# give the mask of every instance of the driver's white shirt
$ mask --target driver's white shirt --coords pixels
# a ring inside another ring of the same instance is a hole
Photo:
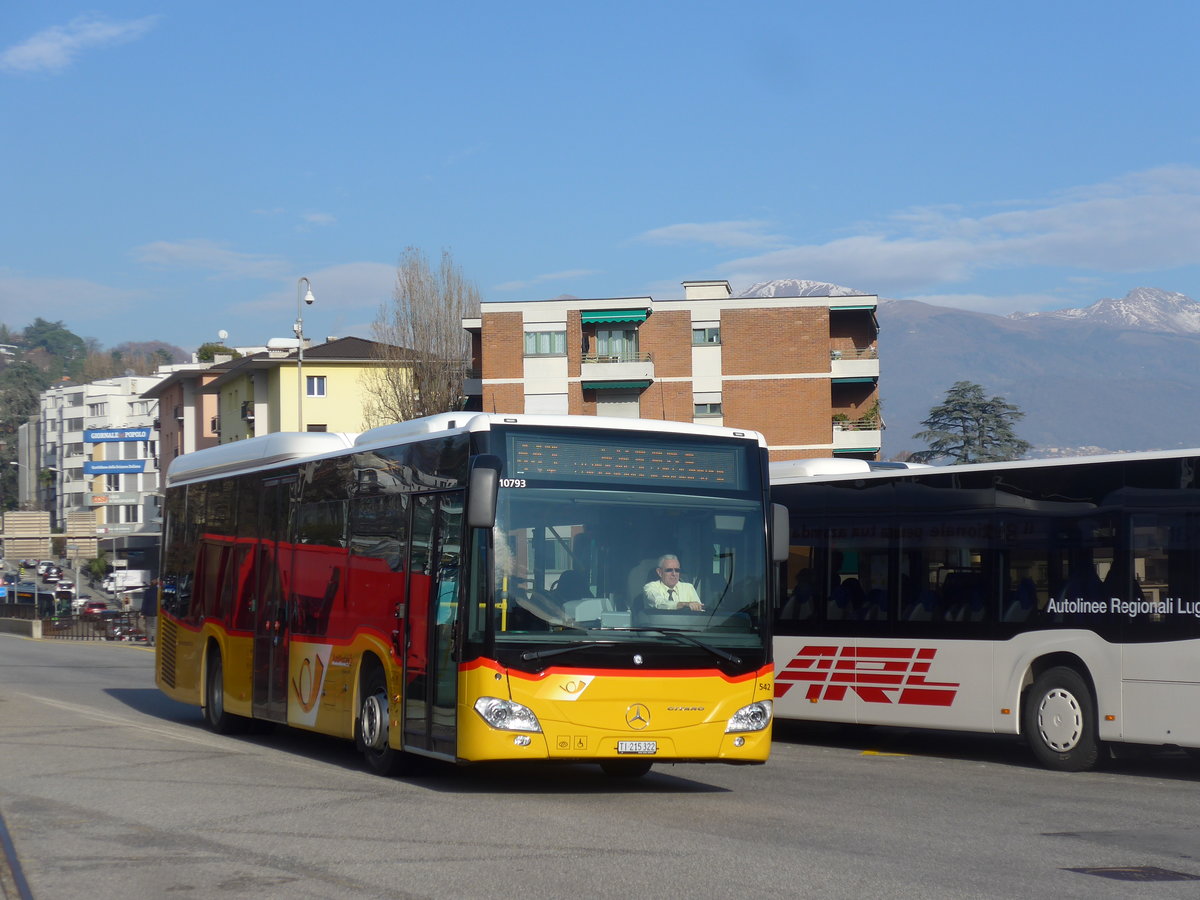
[[[700,603],[700,599],[692,584],[680,581],[673,588],[673,594],[669,597],[667,585],[661,581],[657,580],[644,585],[643,594],[648,597],[656,608],[673,609],[680,603]]]

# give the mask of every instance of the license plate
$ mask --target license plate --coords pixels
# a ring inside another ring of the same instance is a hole
[[[657,741],[618,741],[617,750],[618,754],[633,754],[652,755],[657,753]]]

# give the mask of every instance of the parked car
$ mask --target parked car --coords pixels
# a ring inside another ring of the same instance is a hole
[[[122,614],[110,610],[105,613],[101,620],[101,624],[104,628],[104,638],[108,640],[140,640],[145,638],[145,633],[135,622],[134,618],[127,614]]]
[[[83,603],[80,614],[84,619],[97,619],[101,618],[101,614],[109,610],[107,602],[96,600],[88,600]]]

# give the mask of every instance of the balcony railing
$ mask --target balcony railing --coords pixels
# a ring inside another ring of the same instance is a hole
[[[878,431],[882,430],[886,427],[883,422],[876,418],[868,419],[861,419],[856,421],[842,420],[834,418],[832,424],[834,430],[849,431]]]
[[[622,363],[652,362],[652,354],[648,352],[633,352],[620,354],[584,354],[581,361],[586,364],[593,363],[605,364]]]
[[[831,349],[830,354],[831,360],[869,360],[878,359],[878,352],[876,347],[868,347],[866,348],[840,349]]]

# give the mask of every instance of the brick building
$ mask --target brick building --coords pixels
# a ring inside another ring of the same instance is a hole
[[[467,381],[473,407],[489,412],[610,415],[744,427],[762,432],[770,443],[772,460],[840,455],[875,460],[882,444],[878,402],[877,299],[874,295],[736,298],[725,281],[685,282],[683,300],[653,300],[649,298],[581,299],[484,303],[479,317],[463,320],[472,337],[474,379]]]

